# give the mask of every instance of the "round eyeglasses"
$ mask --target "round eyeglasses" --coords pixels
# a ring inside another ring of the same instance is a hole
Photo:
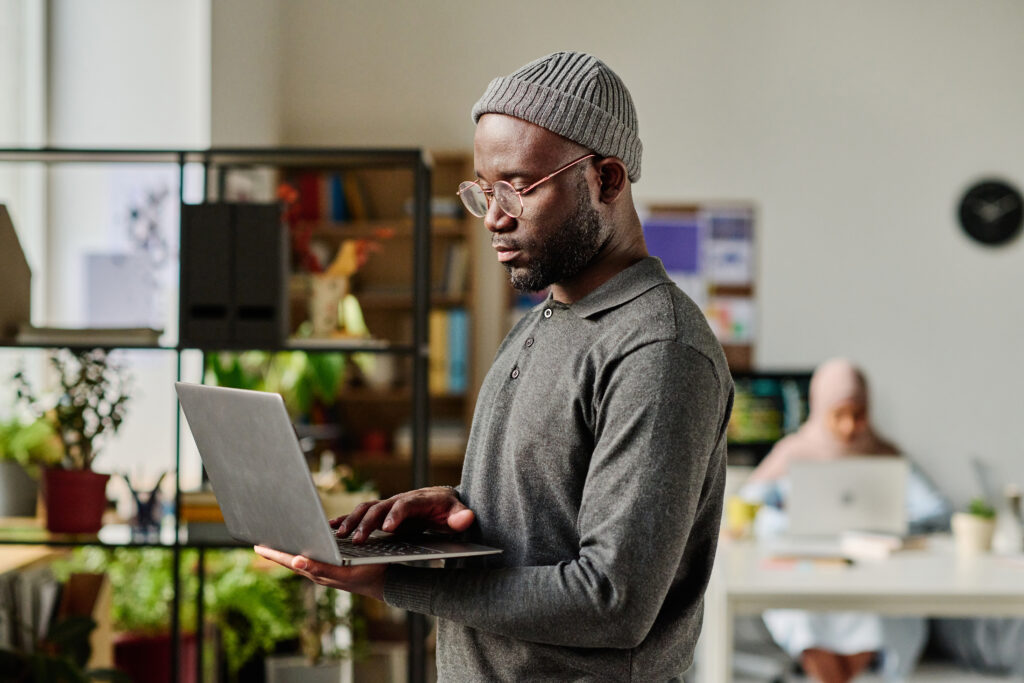
[[[461,199],[467,210],[474,216],[482,217],[486,215],[492,194],[499,208],[507,215],[515,219],[522,215],[524,208],[522,196],[571,167],[587,159],[597,156],[594,152],[571,162],[525,188],[519,191],[507,181],[496,181],[489,190],[484,188],[476,181],[465,181],[460,184],[457,194]]]

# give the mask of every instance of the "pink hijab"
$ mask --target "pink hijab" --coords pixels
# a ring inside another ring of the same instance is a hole
[[[835,438],[829,429],[827,422],[829,412],[838,405],[849,402],[855,402],[868,408],[868,393],[866,381],[861,371],[852,363],[844,359],[833,359],[822,364],[815,371],[811,380],[809,392],[809,413],[807,421],[794,433],[780,440],[750,476],[749,481],[765,481],[778,479],[786,474],[790,461],[801,459],[828,460],[854,454],[898,454],[898,449],[875,433],[870,425],[850,444],[843,443]]]

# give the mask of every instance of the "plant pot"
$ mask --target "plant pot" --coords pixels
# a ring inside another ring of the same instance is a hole
[[[128,675],[134,683],[171,683],[171,637],[169,633],[150,635],[131,633],[122,633],[114,638],[114,665],[120,671]],[[197,643],[195,633],[182,634],[179,643],[179,653],[178,666],[179,680],[183,683],[194,683],[196,679]]]
[[[954,538],[956,552],[958,556],[967,557],[987,552],[991,549],[992,538],[995,528],[995,520],[964,512],[958,512],[953,514],[951,521],[951,526]]]
[[[275,655],[265,658],[266,683],[349,683],[353,680],[352,664],[350,660],[327,660],[314,665],[309,663],[304,656]]]
[[[0,461],[0,517],[32,517],[36,515],[38,488],[38,482],[29,475],[19,463],[13,461]]]
[[[44,494],[47,518],[47,530],[56,533],[97,533],[102,525],[102,518],[106,505],[106,486],[110,475],[83,470],[46,469],[44,473]]]

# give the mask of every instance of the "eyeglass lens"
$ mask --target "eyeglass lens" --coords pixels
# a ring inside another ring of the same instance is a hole
[[[518,193],[512,185],[505,181],[499,181],[493,184],[492,194],[500,209],[505,213],[514,218],[522,215],[523,205]],[[485,217],[488,207],[487,194],[477,183],[470,181],[465,181],[459,185],[459,195],[467,209],[474,215],[478,217]]]
[[[473,215],[478,217],[482,217],[486,215],[488,204],[486,196],[483,190],[477,183],[470,181],[463,181],[459,187],[459,195],[466,209]]]

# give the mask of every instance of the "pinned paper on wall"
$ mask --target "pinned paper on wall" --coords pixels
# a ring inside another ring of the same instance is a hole
[[[650,253],[660,258],[670,278],[703,309],[707,303],[708,293],[704,261],[703,246],[705,239],[703,222],[696,216],[683,214],[677,215],[653,215],[643,223],[644,237]]]
[[[710,325],[716,336],[722,343],[737,344],[749,344],[755,340],[756,324],[755,306],[753,299],[746,297],[715,296],[710,298],[705,313]]]
[[[749,368],[752,363],[752,350],[756,335],[756,311],[754,287],[756,277],[754,239],[754,210],[751,205],[740,203],[709,203],[652,207],[642,224],[649,253],[661,259],[669,276],[704,312],[713,330],[725,349],[730,365],[737,369]]]
[[[747,210],[721,210],[707,212],[707,220],[709,224],[708,257],[708,278],[713,285],[739,286],[752,286],[754,279],[754,265],[752,212]]]

